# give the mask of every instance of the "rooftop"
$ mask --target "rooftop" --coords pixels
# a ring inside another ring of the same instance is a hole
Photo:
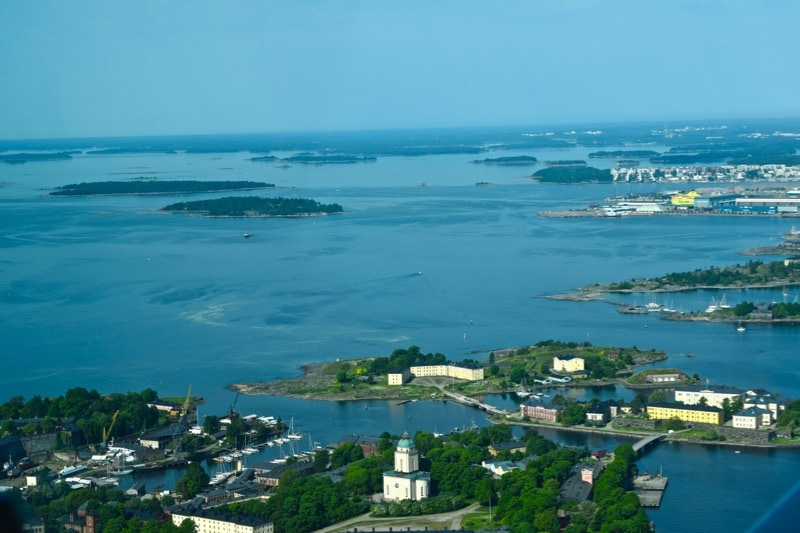
[[[248,516],[223,511],[213,508],[202,508],[190,504],[182,506],[176,506],[170,511],[174,515],[203,518],[237,524],[237,525],[257,527],[271,522],[267,519]]]
[[[689,405],[674,403],[655,403],[649,405],[648,408],[652,407],[657,408],[663,408],[683,410],[693,411],[708,412],[712,412],[717,413],[722,412],[722,409],[715,407],[710,406],[694,405]]]

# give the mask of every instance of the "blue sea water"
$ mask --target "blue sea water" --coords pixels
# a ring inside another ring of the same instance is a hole
[[[730,325],[662,321],[656,316],[622,316],[607,302],[576,303],[542,298],[590,283],[616,281],[747,261],[736,251],[772,243],[791,227],[791,221],[775,218],[646,217],[615,220],[542,218],[538,211],[581,207],[617,193],[652,191],[659,186],[634,184],[619,192],[613,185],[541,185],[525,177],[533,170],[472,165],[473,155],[380,158],[371,164],[280,169],[246,160],[252,154],[178,154],[77,156],[71,161],[0,165],[0,327],[4,368],[0,378],[2,396],[58,395],[76,385],[108,392],[154,388],[164,396],[185,394],[189,385],[206,399],[205,414],[225,412],[235,397],[223,387],[237,381],[262,381],[298,375],[300,365],[342,358],[382,355],[411,344],[455,359],[484,357],[489,350],[524,345],[547,339],[666,350],[671,359],[655,366],[677,366],[717,384],[764,388],[790,398],[800,397],[796,359],[799,330],[794,326],[751,326],[741,335]],[[640,461],[640,468],[663,469],[671,481],[662,509],[650,512],[659,531],[741,531],[749,526],[794,484],[800,460],[796,451],[756,451],[671,444],[658,446]],[[347,214],[307,219],[217,219],[157,213],[161,206],[187,198],[172,196],[63,198],[47,197],[47,189],[72,182],[139,177],[166,179],[259,179],[280,185],[259,195],[298,196],[344,205]],[[238,410],[293,419],[312,441],[333,442],[348,433],[402,432],[406,428],[443,431],[486,422],[480,412],[449,403],[425,402],[397,406],[390,402],[334,403],[258,396],[238,398]],[[696,292],[669,296],[669,307],[703,310],[718,293]],[[547,435],[569,444],[613,449],[618,440],[552,431]],[[778,291],[726,291],[727,302],[784,298]],[[541,160],[582,158],[586,149],[533,151]],[[630,390],[597,391],[603,397],[631,398]],[[497,404],[513,408],[513,397],[496,397]],[[650,295],[628,297],[643,304]]]

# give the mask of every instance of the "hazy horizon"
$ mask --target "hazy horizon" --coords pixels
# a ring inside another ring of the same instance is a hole
[[[611,0],[607,2],[524,0],[490,3],[457,0],[388,2],[349,1],[269,2],[115,2],[42,0],[37,2],[6,2],[0,8],[0,68],[6,75],[0,90],[0,139],[45,139],[388,130],[479,127],[502,127],[800,117],[800,106],[792,90],[800,84],[800,72],[791,68],[800,40],[793,23],[800,18],[800,5],[738,0],[701,2]]]

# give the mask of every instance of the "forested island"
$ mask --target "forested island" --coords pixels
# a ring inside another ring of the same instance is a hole
[[[85,153],[88,155],[114,155],[137,154],[149,153],[164,154],[176,154],[177,150],[167,149],[161,149],[149,147],[112,147],[114,148],[109,148],[90,150]]]
[[[334,214],[344,212],[342,206],[338,204],[322,204],[314,200],[299,198],[225,197],[224,198],[186,202],[180,202],[163,207],[161,211],[197,213],[210,217],[289,217],[316,216]]]
[[[588,154],[588,158],[617,158],[621,157],[634,158],[650,158],[660,156],[659,152],[648,150],[616,150],[612,151],[601,151],[593,152]]]
[[[582,166],[554,166],[538,170],[533,174],[532,178],[543,183],[584,183],[611,182],[613,178],[609,169],[598,169],[593,167],[580,165]]]
[[[546,166],[553,167],[561,167],[584,166],[587,164],[585,160],[549,160],[544,162]]]
[[[800,285],[800,263],[782,261],[766,262],[754,260],[744,264],[738,264],[726,267],[714,267],[679,273],[671,273],[660,277],[639,279],[580,287],[577,293],[551,296],[552,298],[583,301],[602,299],[606,293],[659,293],[695,290],[753,289],[786,287]],[[681,312],[652,303],[647,306],[624,306],[619,311],[628,314],[644,314],[650,312],[662,312],[666,320],[698,321],[747,322],[793,323],[800,320],[800,304],[793,302],[758,302],[742,301],[730,306],[725,301],[716,301],[703,311]]]
[[[84,182],[77,184],[70,184],[58,187],[49,194],[53,196],[84,196],[109,195],[171,194],[180,194],[253,190],[268,188],[273,188],[274,184],[251,181],[210,181],[188,180],[163,181],[157,180],[132,180],[130,181],[118,181]]]
[[[8,164],[22,164],[28,162],[53,161],[59,161],[72,159],[72,155],[81,152],[79,151],[61,151],[63,152],[47,153],[24,153],[6,154],[0,155],[0,162]]]
[[[538,161],[536,157],[532,156],[508,156],[510,157],[487,158],[480,160],[476,160],[470,161],[474,164],[499,165],[506,166],[526,166],[535,164]]]
[[[749,288],[780,287],[800,284],[800,265],[794,262],[775,261],[766,263],[762,261],[754,260],[746,263],[723,267],[711,267],[687,272],[667,274],[657,278],[637,279],[605,285],[595,285],[588,288],[593,290],[598,288],[604,292],[672,292],[682,290],[708,289]]]
[[[296,164],[321,165],[336,164],[349,164],[375,162],[378,157],[371,155],[329,154],[320,155],[303,153],[285,158],[279,158],[275,156],[259,156],[250,158],[249,161],[260,162],[281,162],[287,164],[295,163]]]

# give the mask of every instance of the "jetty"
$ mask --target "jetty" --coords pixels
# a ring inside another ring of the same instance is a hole
[[[652,475],[648,474],[637,476],[633,479],[634,490],[636,490],[640,502],[643,507],[652,508],[656,508],[660,507],[662,499],[668,483],[668,478],[659,473],[658,475]]]

